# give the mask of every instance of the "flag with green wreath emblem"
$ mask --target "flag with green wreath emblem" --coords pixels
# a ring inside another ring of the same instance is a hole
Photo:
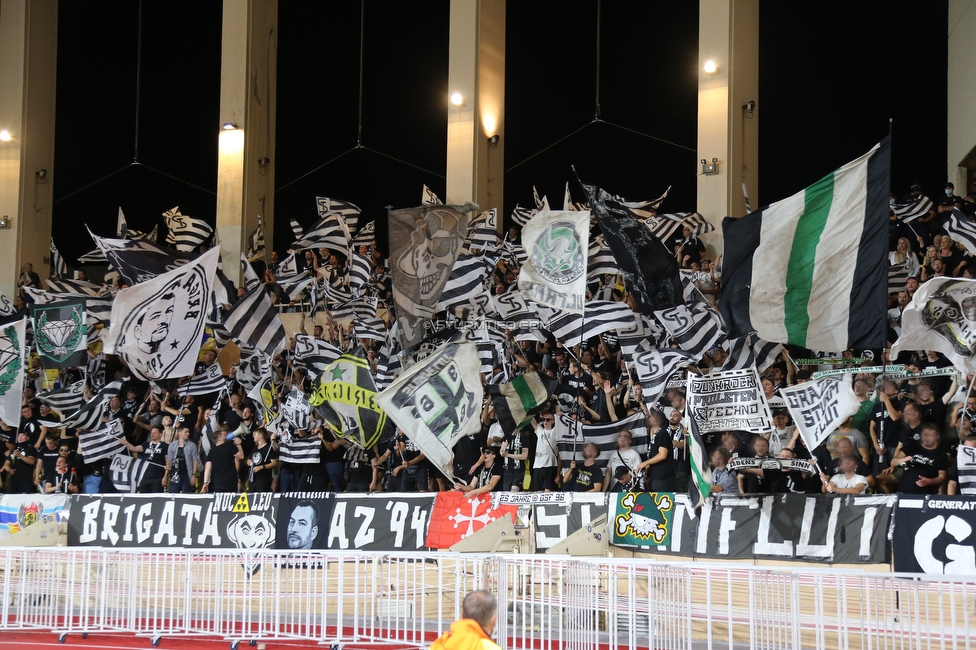
[[[26,316],[17,321],[0,325],[0,418],[11,427],[19,427],[21,418],[22,395],[24,371]]]
[[[32,306],[33,326],[35,345],[43,369],[75,367],[87,364],[87,349],[88,345],[85,306],[84,300],[79,299],[41,304],[36,303]]]

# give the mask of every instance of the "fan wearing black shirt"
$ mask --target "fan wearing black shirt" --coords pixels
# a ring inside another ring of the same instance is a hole
[[[238,473],[239,462],[245,459],[239,441],[235,438],[233,442],[228,442],[227,437],[229,430],[228,425],[222,425],[214,434],[214,445],[211,449],[204,470],[204,477],[201,492],[208,493],[214,493],[237,492],[239,484]]]
[[[595,443],[589,442],[584,445],[582,452],[584,460],[582,464],[577,464],[575,460],[571,462],[569,467],[563,476],[563,491],[582,492],[603,492],[602,482],[603,476],[603,470],[596,461],[599,454],[599,448]]]
[[[468,485],[463,485],[459,484],[456,488],[460,491],[467,493],[469,498],[484,493],[498,490],[502,475],[502,468],[500,463],[496,462],[496,454],[494,448],[488,447],[483,452],[483,464],[471,481]]]
[[[37,451],[33,445],[29,444],[28,432],[19,431],[17,435],[16,446],[7,456],[7,460],[4,464],[1,471],[11,476],[9,487],[9,494],[28,494],[36,492],[37,488],[34,482],[34,466],[37,461]]]
[[[525,466],[529,451],[523,440],[523,432],[521,429],[512,433],[506,434],[501,445],[500,454],[504,460],[504,466],[502,482],[502,491],[509,492],[518,492],[522,489],[525,473]]]
[[[941,485],[946,484],[948,473],[948,459],[946,450],[941,443],[941,434],[936,426],[926,423],[922,428],[921,440],[902,447],[892,462],[892,470],[895,474],[900,467],[903,471],[899,480],[899,492],[906,494],[937,494]]]

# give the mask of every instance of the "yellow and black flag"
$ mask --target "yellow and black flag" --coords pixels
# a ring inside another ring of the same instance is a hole
[[[365,449],[388,440],[395,434],[396,426],[376,401],[377,391],[363,347],[359,346],[352,351],[344,354],[325,369],[317,379],[310,403],[336,434]]]

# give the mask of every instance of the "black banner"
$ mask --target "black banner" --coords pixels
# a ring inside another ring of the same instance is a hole
[[[971,496],[900,496],[894,514],[892,541],[894,568],[895,572],[906,572],[968,576],[976,575],[976,500]]]
[[[571,503],[561,504],[535,504],[531,513],[535,523],[535,532],[536,552],[544,553],[562,539],[581,529],[592,521],[607,513],[607,493],[572,493]]]
[[[395,550],[414,551],[423,550],[430,513],[433,507],[435,494],[412,494],[399,493],[390,498],[386,495],[365,496],[340,494],[336,496],[328,531],[327,543],[324,547],[337,550],[391,551]]]
[[[320,549],[326,548],[325,543],[333,511],[334,497],[328,493],[290,493],[281,495],[278,499],[278,508],[276,538],[276,548],[297,550]]]
[[[888,561],[887,531],[895,496],[888,495],[870,496],[826,496],[798,494],[778,494],[765,496],[710,498],[699,512],[693,555],[714,558],[757,558],[790,559],[831,563],[883,563]]]
[[[274,547],[276,536],[276,513],[278,506],[278,495],[268,493],[242,494],[227,494],[210,495],[175,495],[166,497],[159,495],[76,495],[71,497],[68,524],[68,546],[133,547],[226,548],[253,550]]]

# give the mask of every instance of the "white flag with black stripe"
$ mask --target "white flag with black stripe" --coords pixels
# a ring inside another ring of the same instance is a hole
[[[307,271],[295,277],[277,281],[278,285],[283,289],[288,296],[290,301],[300,301],[305,290],[310,287],[314,280],[311,276],[307,275]]]
[[[249,290],[263,283],[256,274],[247,257],[243,252],[241,255],[241,262],[242,278],[244,282],[245,289]]]
[[[718,323],[718,315],[711,310],[705,303],[697,302],[690,305],[681,305],[668,309],[654,312],[655,316],[667,330],[678,346],[699,358],[703,355],[719,341],[724,333]]]
[[[538,211],[537,209],[524,208],[517,204],[516,205],[511,215],[511,221],[515,224],[520,227],[524,226]]]
[[[79,297],[84,298],[86,323],[90,332],[94,331],[94,326],[100,324],[107,326],[110,322],[114,299],[110,296],[106,297],[91,297],[73,293],[58,293],[40,290],[29,287],[21,287],[37,305],[45,305],[64,301],[68,297]]]
[[[121,381],[115,381],[105,386],[90,400],[75,412],[65,415],[60,423],[63,428],[76,428],[84,430],[92,430],[99,426],[103,414],[111,397],[118,395],[122,385]]]
[[[490,253],[496,252],[498,247],[497,216],[497,209],[493,208],[481,213],[469,223],[465,247],[466,252],[484,251]]]
[[[267,354],[257,351],[245,357],[243,356],[237,368],[236,377],[237,382],[243,386],[246,392],[250,392],[264,376],[270,374],[270,358]]]
[[[184,252],[193,252],[213,236],[213,227],[202,219],[181,214],[177,206],[163,213],[168,232],[165,243],[175,246],[177,250]]]
[[[179,390],[181,394],[195,396],[208,394],[221,391],[226,387],[227,381],[223,374],[219,364],[215,363],[206,368],[202,373],[195,375],[184,385]]]
[[[47,283],[50,291],[56,293],[70,294],[75,296],[112,298],[110,289],[103,285],[99,285],[83,281],[64,278],[49,278]]]
[[[692,237],[697,237],[702,234],[711,232],[715,229],[701,214],[690,212],[681,212],[683,213],[665,214],[645,219],[643,223],[656,237],[669,246],[676,236],[681,234],[683,227],[690,227]]]
[[[317,211],[320,218],[329,213],[337,213],[342,215],[346,224],[352,233],[358,228],[358,220],[362,210],[356,205],[346,201],[338,200],[327,197],[316,196],[316,203]],[[298,239],[302,236],[298,234]]]
[[[773,364],[783,348],[782,344],[769,342],[759,338],[754,331],[743,336],[727,340],[722,343],[722,348],[729,354],[721,370],[735,370],[746,369],[754,365],[760,373]]]
[[[146,473],[151,463],[139,458],[134,458],[127,454],[119,453],[112,456],[110,467],[110,479],[118,492],[125,493],[135,493]],[[86,455],[85,460],[89,460]]]
[[[51,264],[54,277],[59,278],[63,277],[67,272],[67,267],[65,262],[55,244],[53,237],[52,237],[50,242]]]
[[[289,219],[289,223],[291,230],[293,234],[293,242],[298,240],[303,236],[304,231],[300,224],[294,217]]]
[[[342,353],[338,348],[323,340],[307,335],[295,335],[296,344],[294,352],[296,362],[310,370],[312,374],[316,376],[320,374],[331,364],[338,360]]]
[[[239,345],[258,350],[273,356],[285,345],[287,338],[284,327],[278,313],[263,287],[260,285],[247,291],[231,309],[224,319],[224,326],[231,338]]]
[[[597,336],[610,330],[628,330],[634,326],[633,312],[626,303],[607,301],[591,301],[585,304],[585,309],[582,319],[578,313],[564,312],[558,312],[550,321],[550,332],[567,346],[576,345],[580,340],[581,334],[584,340]]]
[[[294,430],[309,430],[311,408],[309,395],[296,388],[289,393],[282,407],[282,413],[285,420],[292,426]]]
[[[589,245],[587,263],[587,279],[592,279],[601,275],[616,275],[620,273],[619,266],[604,238],[602,234],[591,240]]]
[[[343,255],[347,255],[351,237],[349,228],[345,219],[342,214],[336,212],[326,214],[310,227],[300,240],[296,241],[291,247],[296,251],[311,249],[325,248]]]
[[[903,223],[908,224],[921,217],[927,216],[934,206],[933,201],[928,197],[924,195],[920,195],[911,201],[893,204],[892,209],[895,214]]]
[[[564,467],[568,467],[570,462],[575,461],[579,463],[583,462],[583,446],[592,441],[598,448],[597,466],[603,471],[617,448],[616,441],[618,434],[625,429],[632,433],[632,448],[641,454],[645,453],[649,441],[647,424],[642,412],[638,412],[631,416],[614,422],[602,424],[580,424],[564,415],[556,416],[555,436],[558,452]]]
[[[907,266],[907,261],[902,263],[889,265],[888,270],[888,294],[896,294],[907,289],[907,281],[909,277]]]
[[[80,409],[85,402],[85,380],[80,380],[59,390],[41,393],[36,396],[38,400],[49,405],[52,409],[60,414],[71,413]]]
[[[484,280],[491,273],[491,268],[483,255],[471,254],[461,254],[455,262],[443,291],[435,308],[435,313],[446,311],[460,318],[465,318],[477,309],[478,304],[485,305],[489,299],[484,287]]]
[[[119,440],[123,437],[122,422],[118,418],[108,422],[96,430],[82,430],[78,432],[79,444],[79,451],[87,464],[118,454],[125,453],[127,447]]]
[[[613,197],[627,213],[639,221],[650,217],[651,210],[656,211],[663,202],[670,192],[671,186],[669,186],[659,198],[647,201],[628,201],[622,197],[618,196]]]
[[[375,221],[371,221],[361,228],[353,237],[351,241],[351,245],[356,248],[360,246],[365,246],[372,247],[375,242]]]
[[[248,238],[248,242],[246,252],[246,258],[251,261],[264,257],[266,249],[263,227],[263,221],[261,216],[257,216],[257,227]]]
[[[976,222],[974,222],[958,209],[953,209],[949,219],[944,226],[945,230],[951,237],[953,241],[961,243],[971,255],[976,255]]]
[[[656,349],[637,353],[633,357],[633,366],[637,373],[643,392],[643,398],[646,404],[651,405],[657,402],[667,387],[669,381],[676,371],[695,364],[698,360],[695,356],[682,350],[674,349]]]
[[[442,205],[443,203],[440,199],[425,183],[423,186],[421,205]]]
[[[366,290],[370,278],[372,274],[372,268],[370,259],[366,256],[359,253],[358,250],[353,250],[351,258],[351,266],[349,276],[349,286],[351,291],[354,296],[361,296]]]
[[[307,464],[318,464],[322,445],[321,440],[315,435],[300,437],[292,435],[287,437],[282,437],[279,449],[279,462],[295,465]]]

